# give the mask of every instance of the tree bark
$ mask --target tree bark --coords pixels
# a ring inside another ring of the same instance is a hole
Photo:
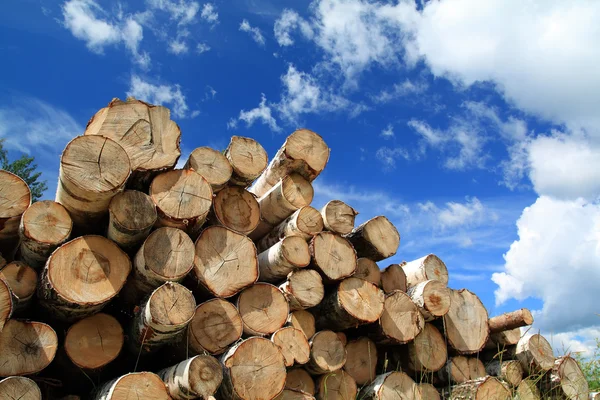
[[[310,358],[305,368],[308,372],[314,375],[320,375],[339,370],[344,366],[347,356],[345,346],[335,332],[329,330],[326,330],[315,333],[309,341],[310,349]]]
[[[245,334],[255,336],[259,336],[270,335],[285,325],[289,312],[289,307],[286,298],[280,289],[270,284],[264,283],[257,283],[252,286],[242,291],[237,300],[237,307],[243,322],[243,329]]]
[[[264,195],[284,177],[292,173],[297,173],[306,179],[311,182],[322,172],[328,162],[330,150],[319,135],[307,129],[300,129],[290,135],[271,161],[266,169],[257,180],[251,190],[254,193],[259,197]]]
[[[19,244],[19,225],[22,215],[28,208],[31,204],[32,198],[30,190],[26,182],[16,175],[4,170],[0,170],[0,252],[7,261],[12,261]]]
[[[531,378],[525,378],[519,384],[515,391],[515,395],[514,400],[541,400],[541,395],[536,383],[536,380]]]
[[[342,235],[350,234],[354,228],[355,218],[358,212],[348,205],[339,200],[331,200],[320,210],[323,220],[324,228],[329,231]]]
[[[531,313],[528,309],[523,308],[512,312],[505,313],[495,317],[489,319],[488,323],[490,328],[490,333],[496,333],[508,330],[519,328],[525,326],[531,325],[533,322],[533,317]]]
[[[494,377],[487,376],[475,380],[469,381],[453,387],[448,398],[450,400],[462,400],[466,399],[479,400],[508,400],[511,396],[510,390]]]
[[[499,351],[503,350],[505,346],[515,345],[518,343],[521,337],[521,332],[520,328],[515,328],[513,329],[495,333],[491,333],[487,343],[486,342],[485,349],[490,350],[495,349]]]
[[[353,276],[354,277],[366,280],[374,284],[379,287],[381,287],[381,272],[377,264],[373,261],[367,258],[362,257],[357,260],[357,267]]]
[[[314,335],[316,331],[315,324],[315,319],[312,313],[304,310],[298,310],[290,313],[286,322],[286,326],[291,326],[296,328],[302,331],[308,339],[311,339]]]
[[[42,395],[39,387],[34,381],[28,378],[24,377],[13,376],[0,380],[0,398],[10,400],[8,399],[23,400],[42,400]]]
[[[17,313],[25,311],[31,304],[37,285],[37,280],[38,276],[35,270],[22,262],[16,261],[8,264],[0,270],[0,280],[4,280],[10,289],[12,296],[13,312]]]
[[[513,387],[517,387],[520,383],[522,381],[524,372],[522,367],[519,361],[514,360],[504,361],[494,360],[487,364],[485,368],[488,375],[495,376],[502,380],[506,382]]]
[[[440,394],[439,393],[437,389],[432,385],[428,383],[419,383],[418,386],[421,392],[421,396],[422,400],[441,400]]]
[[[407,286],[406,275],[402,267],[405,264],[392,264],[387,267],[382,271],[381,276],[382,288],[386,294],[390,293],[397,290],[404,292],[408,291],[407,290]]]
[[[197,172],[204,177],[211,186],[213,193],[216,193],[225,187],[229,181],[233,173],[233,169],[227,158],[220,152],[208,147],[198,147],[191,153],[183,169],[191,169]]]
[[[113,197],[109,205],[109,221],[107,237],[115,242],[122,248],[127,250],[137,248],[148,236],[157,219],[157,213],[156,208],[151,198],[146,194],[138,191],[130,190],[126,190]]]
[[[377,355],[377,349],[374,342],[366,337],[359,337],[358,339],[348,342],[345,347],[346,348],[347,358],[346,362],[343,368],[355,381],[358,386],[362,386],[370,383],[374,380],[376,375]]]
[[[487,311],[477,296],[466,289],[456,290],[451,290],[451,304],[448,313],[443,317],[449,344],[461,355],[473,354],[482,350],[489,336],[488,319],[488,315]]]
[[[15,320],[9,320],[4,327],[0,334],[0,351],[3,361],[0,365],[0,376],[25,375],[34,374],[41,371],[51,363],[55,356],[58,345],[58,341],[56,333],[49,325],[39,322],[26,322]]]
[[[307,267],[310,264],[311,258],[308,245],[305,240],[299,237],[292,236],[290,237],[285,237],[273,246],[258,255],[259,270],[259,281],[274,283],[281,282],[291,272],[299,268]]]
[[[291,311],[301,310],[317,306],[323,299],[325,291],[321,276],[315,271],[311,269],[300,269],[289,274],[286,281],[279,286],[288,301]]]
[[[358,391],[357,389],[357,385],[353,378],[343,370],[339,370],[319,377],[317,383],[317,390],[316,399],[321,400],[352,400],[356,399]]]
[[[288,389],[284,389],[282,393],[278,396],[277,395],[276,400],[315,400],[315,397],[307,393],[300,391],[292,390]]]
[[[451,302],[451,296],[450,291],[442,282],[435,280],[429,280],[420,283],[410,288],[407,293],[416,305],[427,323],[447,314],[450,308]]]
[[[232,175],[230,181],[231,184],[244,187],[250,186],[265,169],[267,167],[268,159],[267,153],[259,143],[253,139],[239,136],[232,136],[230,143],[224,152],[224,155],[229,162],[232,168]]]
[[[366,327],[369,336],[378,344],[404,344],[413,340],[423,329],[425,323],[423,318],[419,311],[407,294],[400,291],[395,291],[385,296],[383,310],[377,323]]]
[[[209,219],[209,224],[224,226],[237,232],[245,235],[250,233],[255,230],[260,220],[260,208],[258,203],[253,194],[252,194],[242,187],[236,186],[225,187],[215,195]]]
[[[418,385],[406,374],[402,372],[395,371],[393,372],[389,372],[382,375],[378,375],[370,385],[362,389],[360,394],[360,398],[366,400],[386,400],[390,399],[409,400],[422,400],[421,393]]]
[[[436,280],[440,282],[445,286],[448,284],[448,272],[446,266],[443,261],[433,254],[430,254],[421,258],[404,264],[402,267],[406,275],[407,283],[407,289],[429,280]]]
[[[300,365],[305,364],[309,361],[310,355],[310,347],[307,339],[302,331],[293,327],[286,327],[276,330],[271,337],[271,341],[279,348],[284,357],[286,366],[290,367],[294,365]]]
[[[215,394],[221,384],[223,377],[222,367],[219,361],[213,357],[208,355],[198,355],[183,361],[168,368],[164,369],[157,373],[166,385],[168,392],[172,399],[177,400],[206,399]]]
[[[554,360],[553,350],[549,342],[540,334],[526,335],[520,339],[516,347],[516,358],[520,361],[523,368],[529,375],[550,370],[554,365],[555,358]]]
[[[48,258],[53,251],[68,240],[71,234],[73,223],[71,218],[66,209],[58,203],[48,200],[44,200],[35,203],[25,211],[22,217],[19,228],[19,233],[21,241],[20,250],[21,258],[31,267],[37,269],[43,268]]]
[[[259,251],[263,251],[277,243],[285,237],[294,236],[298,236],[308,242],[314,236],[323,230],[323,221],[321,215],[318,210],[310,206],[304,206],[299,209],[273,229],[256,244]]]
[[[140,399],[149,400],[171,400],[165,384],[158,375],[150,372],[138,372],[136,373],[130,373],[108,382],[99,387],[91,396],[91,400],[130,400],[133,393]]]
[[[288,370],[286,379],[285,388],[287,389],[301,391],[313,395],[315,394],[315,384],[313,379],[309,373],[305,369],[301,368],[296,368]]]
[[[311,266],[318,270],[324,277],[326,282],[337,281],[349,277],[355,272],[357,264],[357,256],[350,242],[338,235],[328,232],[321,232],[312,238],[309,247],[312,261]]]
[[[447,360],[447,352],[446,343],[444,337],[434,325],[427,323],[421,332],[417,335],[413,341],[408,343],[407,348],[408,361],[407,368],[411,371],[419,373],[427,373],[439,371],[445,364]]]
[[[487,375],[485,366],[481,360],[475,357],[455,356],[448,360],[444,368],[440,369],[437,374],[437,377],[442,384],[459,384],[485,377]]]
[[[14,307],[13,301],[13,297],[12,292],[8,284],[2,279],[0,279],[0,331],[1,333],[9,319],[12,315]]]

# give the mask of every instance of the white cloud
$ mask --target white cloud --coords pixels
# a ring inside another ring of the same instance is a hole
[[[198,43],[196,50],[196,51],[200,54],[207,52],[211,50],[211,47],[209,46],[205,43]]]
[[[201,17],[208,22],[214,26],[219,23],[218,17],[219,17],[217,10],[216,12],[216,7],[211,3],[205,3],[203,6],[201,13]]]
[[[182,41],[176,40],[174,40],[170,42],[168,50],[172,53],[178,55],[187,53],[189,49],[186,43]]]
[[[421,94],[425,92],[428,88],[428,83],[421,81],[412,81],[406,78],[402,83],[393,85],[391,90],[384,90],[375,96],[373,96],[373,100],[378,103],[386,103],[396,99],[402,97],[410,95]]]
[[[391,170],[395,168],[397,159],[400,158],[407,160],[412,159],[409,153],[406,149],[401,147],[391,148],[384,146],[377,150],[376,155],[377,159],[383,164],[384,170]]]
[[[131,75],[130,87],[126,96],[132,96],[138,99],[154,104],[168,105],[173,115],[178,118],[184,118],[188,116],[189,109],[186,100],[185,95],[183,94],[179,85],[159,84],[154,84],[146,81],[136,75]]]
[[[245,32],[249,33],[255,42],[260,45],[263,46],[265,45],[265,39],[260,30],[258,27],[252,27],[249,22],[248,20],[244,19],[240,25],[239,30]]]
[[[244,121],[247,127],[252,126],[257,120],[268,126],[272,131],[277,132],[281,131],[281,130],[272,114],[271,106],[267,105],[267,100],[265,95],[261,93],[261,101],[258,107],[255,108],[248,111],[241,110],[237,119],[232,119],[227,123],[228,128],[237,128],[237,121]]]
[[[434,225],[438,228],[443,230],[451,228],[455,228],[465,226],[476,226],[485,223],[493,222],[498,220],[498,216],[495,211],[489,209],[476,197],[471,198],[467,197],[464,202],[449,202],[445,203],[445,207],[440,208],[430,201],[418,204],[420,210],[433,216],[434,218]]]
[[[290,34],[291,31],[299,28],[305,38],[312,39],[314,35],[313,30],[309,22],[299,16],[297,12],[289,9],[285,9],[276,21],[274,25],[274,34],[279,45],[282,46],[291,46],[294,42]]]
[[[192,1],[181,0],[177,1],[165,0],[146,0],[147,3],[151,8],[160,10],[169,13],[173,20],[177,21],[178,25],[185,25],[193,23],[200,8],[199,3]]]
[[[380,134],[380,136],[384,137],[385,139],[389,139],[395,137],[392,124],[388,124],[382,131]]]

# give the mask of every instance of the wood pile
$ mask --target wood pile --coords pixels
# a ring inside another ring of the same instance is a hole
[[[313,208],[313,182],[325,168],[331,152],[322,138],[311,130],[299,129],[290,135],[269,163],[265,149],[253,139],[235,136],[223,152],[203,146],[192,152],[183,169],[174,169],[180,154],[180,131],[167,109],[130,98],[111,102],[91,119],[83,135],[72,139],[61,156],[56,200],[31,203],[31,194],[25,182],[9,172],[0,171],[0,248],[3,256],[0,277],[0,399],[119,399],[328,400],[495,399],[588,398],[587,384],[577,362],[568,355],[556,358],[547,340],[538,334],[522,336],[519,329],[534,322],[530,312],[524,309],[491,318],[479,298],[469,290],[448,288],[448,271],[442,259],[432,254],[401,264],[385,263],[400,247],[400,233],[385,216],[377,216],[355,227],[356,209],[334,198],[319,209]]]

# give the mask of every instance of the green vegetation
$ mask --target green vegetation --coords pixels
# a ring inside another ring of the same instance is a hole
[[[32,196],[32,201],[36,201],[39,200],[47,189],[46,181],[39,180],[41,176],[41,172],[36,172],[37,168],[37,164],[34,163],[34,157],[23,155],[19,158],[11,162],[8,157],[8,153],[4,146],[4,139],[0,139],[0,167],[5,170],[11,172],[20,177],[29,185]]]
[[[596,346],[594,350],[592,355],[588,357],[584,357],[579,354],[575,354],[574,356],[580,364],[581,367],[588,381],[590,391],[600,391],[600,340],[598,337],[596,340]]]

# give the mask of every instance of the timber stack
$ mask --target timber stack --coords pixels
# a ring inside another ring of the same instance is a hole
[[[568,355],[556,358],[548,341],[539,334],[520,334],[534,319],[526,308],[491,318],[479,298],[469,290],[448,288],[448,267],[433,253],[407,262],[393,262],[401,241],[398,229],[384,216],[373,216],[357,226],[357,210],[338,199],[314,205],[313,181],[323,172],[331,153],[322,136],[303,128],[292,133],[269,162],[265,149],[254,139],[234,136],[224,151],[199,146],[178,170],[181,132],[167,108],[129,98],[124,101],[115,99],[93,116],[82,135],[72,139],[62,153],[56,199],[31,203],[31,192],[22,178],[0,170],[0,251],[0,399],[90,399],[94,400],[147,399],[326,400],[543,399],[549,398],[588,399],[587,383],[576,360]]]

